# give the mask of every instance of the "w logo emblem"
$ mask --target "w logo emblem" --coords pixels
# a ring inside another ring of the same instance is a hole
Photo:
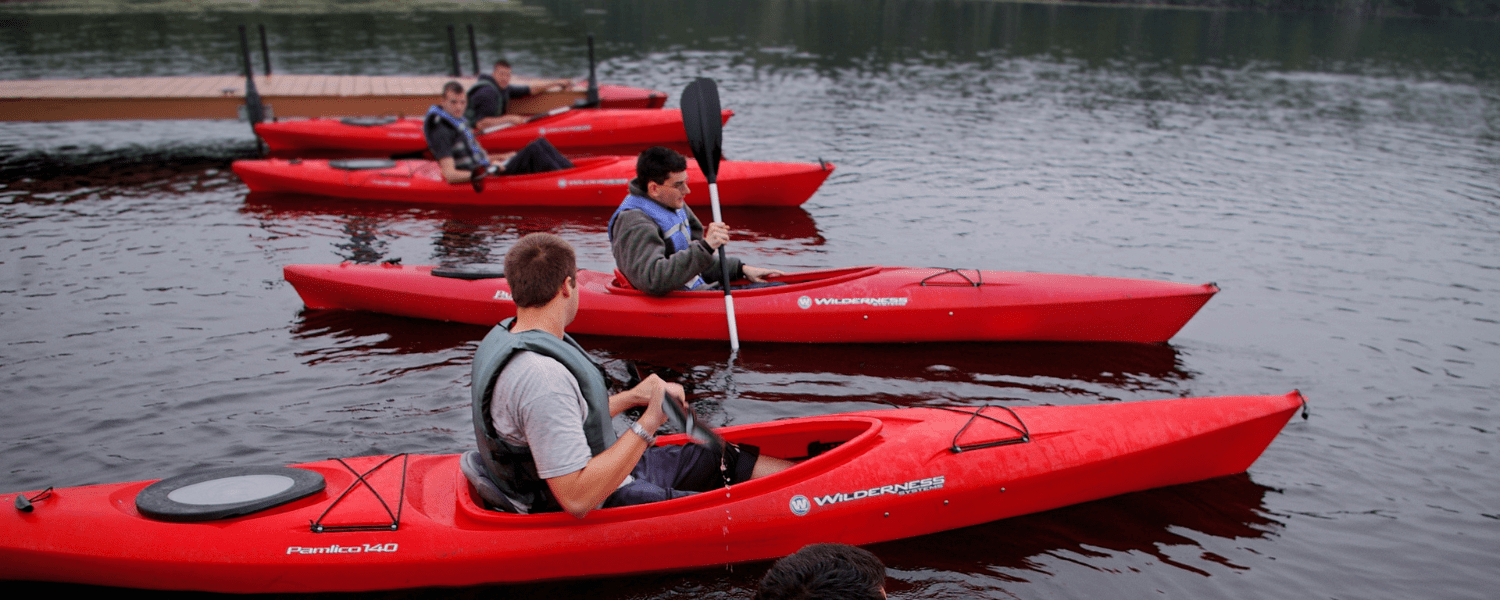
[[[809,499],[802,495],[796,495],[789,501],[789,506],[792,513],[797,516],[802,516],[808,513],[811,505]]]

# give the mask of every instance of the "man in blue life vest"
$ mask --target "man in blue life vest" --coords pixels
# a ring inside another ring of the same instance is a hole
[[[524,116],[506,114],[509,100],[523,97],[547,90],[566,90],[574,84],[570,79],[541,80],[527,85],[511,83],[512,75],[511,64],[504,60],[497,60],[493,65],[491,74],[478,76],[478,82],[467,91],[468,106],[464,115],[467,121],[479,132],[504,124],[519,124],[527,120]]]
[[[474,357],[472,385],[473,416],[482,470],[500,493],[491,508],[522,514],[563,510],[581,519],[594,508],[639,504],[680,497],[775,473],[792,465],[786,460],[760,455],[757,447],[728,444],[721,453],[698,445],[654,446],[655,432],[667,419],[662,407],[665,393],[680,402],[684,389],[652,374],[634,388],[610,396],[603,371],[565,331],[580,307],[573,247],[554,234],[534,233],[524,237],[506,253],[505,271],[518,314],[496,326],[482,342]],[[617,435],[611,418],[636,405],[646,408],[638,420],[629,423],[628,431]]]
[[[564,157],[544,138],[538,138],[519,151],[490,158],[479,143],[473,131],[463,117],[467,104],[467,98],[461,84],[455,81],[445,83],[441,104],[430,107],[425,117],[423,130],[429,149],[438,163],[444,180],[450,183],[469,183],[474,175],[517,174],[537,173],[570,168],[574,165]]]
[[[715,250],[729,241],[729,228],[722,222],[710,223],[706,229],[684,201],[690,190],[687,184],[687,163],[683,156],[666,147],[653,147],[639,154],[636,170],[637,177],[629,183],[629,193],[609,221],[608,233],[617,267],[633,287],[653,295],[663,295],[673,291],[712,289],[721,285],[722,273]],[[734,258],[727,258],[731,280],[747,279],[755,283],[764,283],[767,276],[784,274],[778,270],[749,266]]]

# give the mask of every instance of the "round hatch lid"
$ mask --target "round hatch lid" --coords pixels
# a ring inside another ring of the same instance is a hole
[[[326,483],[321,475],[313,471],[288,467],[232,467],[181,475],[164,479],[145,488],[136,497],[136,510],[151,518],[165,521],[182,522],[216,520],[246,515],[302,498],[323,490]]]

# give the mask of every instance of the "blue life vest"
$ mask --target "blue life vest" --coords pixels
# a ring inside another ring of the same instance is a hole
[[[530,351],[555,359],[565,367],[577,382],[588,407],[583,424],[584,433],[592,455],[597,456],[613,445],[617,438],[613,428],[609,406],[609,388],[603,371],[569,335],[560,339],[545,331],[531,330],[513,334],[509,331],[515,318],[500,322],[482,341],[473,360],[471,385],[472,417],[480,455],[490,476],[505,495],[529,503],[531,512],[554,512],[561,509],[546,482],[539,477],[534,460],[528,447],[519,447],[507,442],[499,436],[490,417],[495,381],[510,358],[520,351]]]
[[[455,129],[462,134],[461,142],[463,146],[463,151],[470,157],[469,161],[456,160],[455,167],[461,170],[467,170],[477,167],[488,167],[490,163],[473,133],[464,120],[451,115],[437,105],[432,105],[425,117],[426,127],[441,126],[445,123]],[[440,160],[448,156],[435,156],[434,158]]]
[[[629,194],[611,217],[608,228],[609,238],[613,242],[613,226],[619,215],[626,210],[641,210],[654,221],[662,232],[668,256],[688,248],[690,243],[689,235],[691,227],[688,218],[688,213],[686,207],[673,211],[648,198]],[[701,276],[696,276],[683,287],[687,290],[694,290],[706,285]]]

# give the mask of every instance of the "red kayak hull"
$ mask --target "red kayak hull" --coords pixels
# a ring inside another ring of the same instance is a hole
[[[635,156],[607,156],[572,159],[576,168],[544,173],[487,178],[483,192],[476,193],[469,183],[450,184],[442,180],[437,162],[428,160],[399,160],[391,168],[348,170],[332,167],[329,160],[297,159],[238,160],[233,163],[233,170],[253,192],[289,192],[359,200],[445,205],[616,207],[626,195],[628,180],[635,178]],[[833,164],[723,161],[717,176],[721,206],[798,206],[806,202],[834,170]],[[694,191],[686,199],[695,206],[710,204],[706,181],[694,160],[688,163],[688,182]]]
[[[781,557],[811,542],[873,543],[927,534],[1163,486],[1187,483],[1246,471],[1305,401],[1294,391],[1288,395],[1176,399],[1083,406],[987,408],[974,420],[972,409],[909,408],[783,420],[721,429],[727,440],[757,444],[767,456],[804,457],[811,441],[843,444],[780,473],[715,492],[653,504],[593,511],[581,521],[566,514],[512,515],[479,509],[453,455],[399,457],[366,477],[370,487],[355,487],[343,502],[333,500],[356,483],[349,470],[335,460],[295,466],[321,473],[328,485],[322,492],[252,515],[200,523],[165,523],[142,517],[133,498],[152,481],[57,489],[30,512],[0,510],[0,579],[54,581],[139,588],[243,593],[353,591],[519,582],[699,568]],[[396,530],[312,533],[308,524],[390,524],[371,490],[401,515]],[[364,473],[384,457],[345,459],[351,468]],[[11,504],[18,494],[5,494],[0,501]],[[1013,442],[980,448],[982,442]],[[683,443],[679,435],[660,443]]]
[[[787,285],[734,292],[739,338],[746,341],[818,343],[980,341],[1164,342],[1173,336],[1219,289],[1212,284],[1198,285],[1133,279],[1011,272],[889,267],[861,267],[796,273],[780,278]],[[464,280],[432,275],[432,266],[344,265],[288,265],[283,273],[309,308],[360,310],[418,318],[488,325],[516,314],[505,279]],[[676,292],[660,298],[617,286],[614,275],[580,270],[580,310],[568,331],[581,334],[696,339],[728,339],[722,292]]]
[[[567,154],[633,154],[652,146],[665,146],[686,152],[687,142],[680,109],[599,109],[595,110],[572,110],[479,135],[480,144],[490,152],[516,151],[537,138],[544,137],[555,147]],[[421,152],[427,149],[421,117],[412,117],[381,125],[356,125],[337,118],[294,120],[262,123],[255,126],[256,132],[272,153],[283,154],[314,152],[336,152],[342,155],[384,156]],[[727,122],[733,113],[725,110],[722,121]]]

